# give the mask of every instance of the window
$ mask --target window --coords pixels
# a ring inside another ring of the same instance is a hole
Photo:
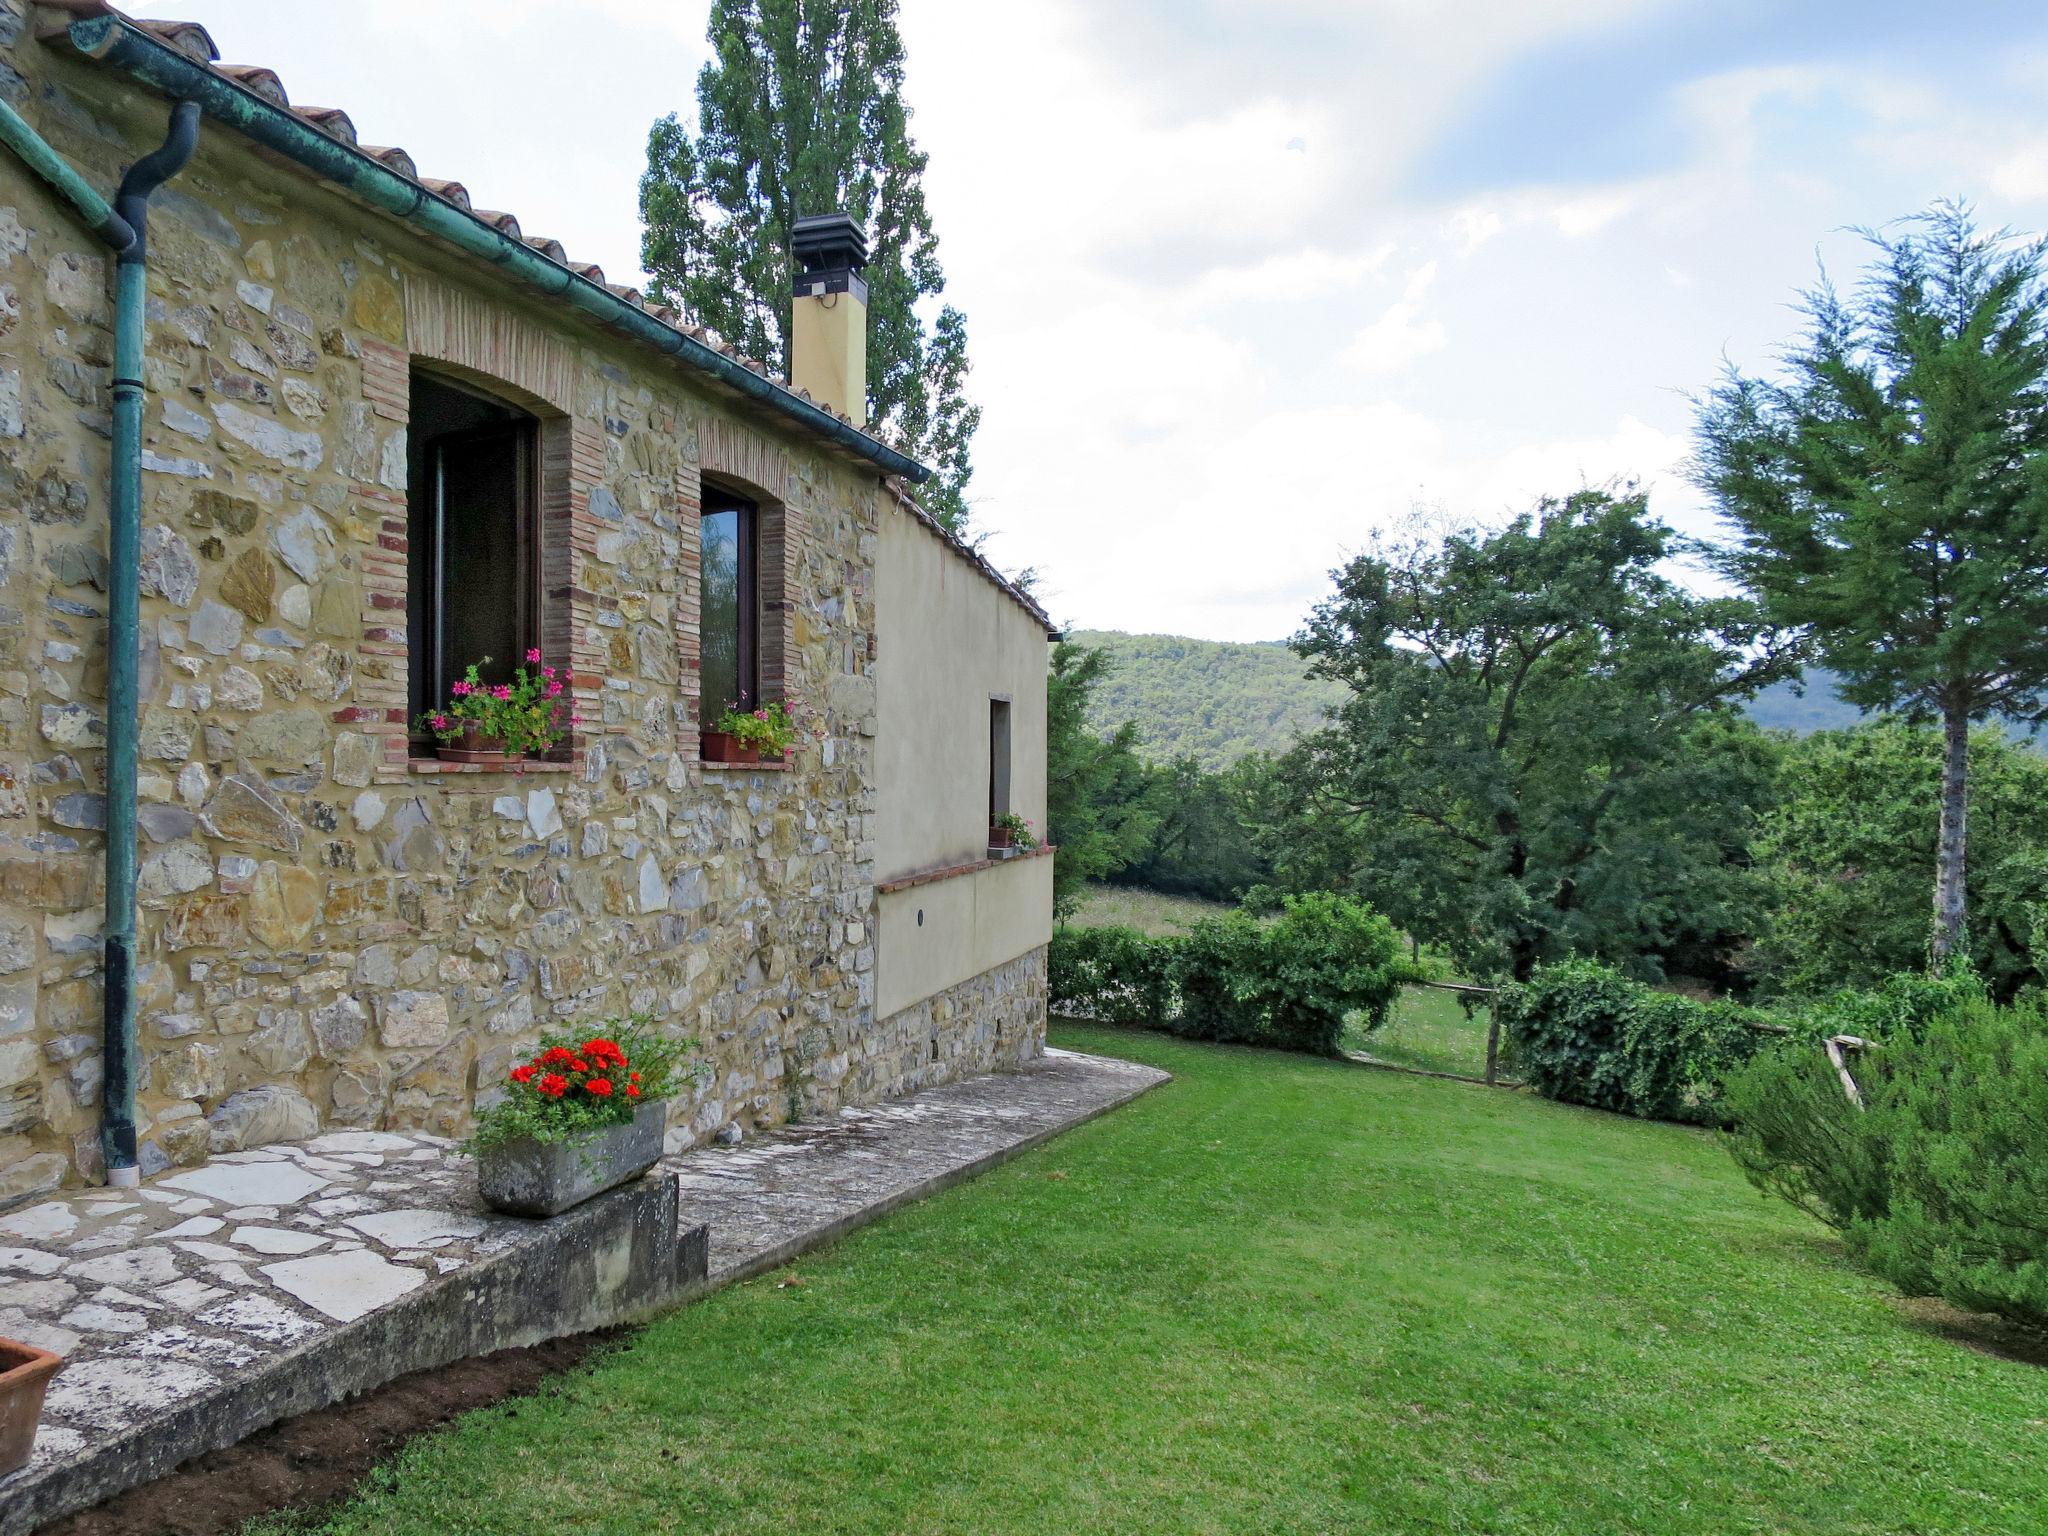
[[[761,704],[761,671],[759,651],[758,510],[753,503],[706,484],[701,510],[700,693],[702,722],[708,727],[728,706],[743,703],[751,707]]]
[[[412,376],[408,452],[408,587],[409,717],[444,703],[470,663],[479,663],[485,681],[506,682],[529,650],[540,644],[540,587],[537,422],[523,411],[417,369]]]
[[[1008,699],[992,698],[990,702],[989,725],[989,823],[992,829],[1010,810],[1011,746],[1011,703]]]

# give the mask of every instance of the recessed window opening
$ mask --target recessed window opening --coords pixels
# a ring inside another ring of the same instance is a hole
[[[408,452],[408,584],[409,718],[446,703],[452,686],[476,662],[486,683],[507,682],[528,651],[540,645],[540,588],[538,422],[529,413],[446,378],[417,370],[412,373]]]
[[[988,790],[990,827],[994,828],[1011,810],[1010,790],[1011,772],[1011,703],[1007,699],[991,698],[989,713],[989,771]]]
[[[729,708],[756,708],[763,704],[759,647],[759,581],[757,565],[759,511],[754,503],[709,484],[704,487],[701,516],[700,673],[702,718],[707,725]]]

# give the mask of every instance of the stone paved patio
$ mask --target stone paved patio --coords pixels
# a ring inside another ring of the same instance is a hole
[[[773,1134],[747,1146],[687,1151],[666,1159],[663,1173],[547,1223],[491,1215],[477,1201],[473,1167],[438,1137],[354,1130],[220,1157],[129,1191],[88,1190],[0,1215],[0,1332],[64,1353],[67,1365],[52,1384],[33,1463],[0,1484],[0,1536],[15,1536],[276,1420],[452,1358],[630,1319],[699,1285],[724,1283],[771,1268],[880,1214],[975,1173],[1154,1087],[1166,1074],[1129,1063],[1053,1051],[1023,1071],[985,1077]],[[673,1251],[708,1224],[710,1260]],[[632,1255],[633,1283],[615,1284],[627,1261],[598,1252],[608,1244]]]

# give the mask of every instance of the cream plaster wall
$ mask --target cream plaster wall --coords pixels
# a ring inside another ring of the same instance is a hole
[[[1053,862],[1051,857],[1011,859],[968,873],[879,896],[879,942],[877,960],[877,1016],[880,1020],[946,989],[1048,944],[1051,932]]]

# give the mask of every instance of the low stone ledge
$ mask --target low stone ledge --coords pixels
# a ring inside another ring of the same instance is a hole
[[[291,1234],[312,1232],[260,1218],[207,1236],[255,1230],[277,1234],[240,1262],[208,1255],[227,1245],[152,1231],[127,1248],[107,1245],[50,1271],[61,1283],[98,1257],[140,1274],[164,1270],[172,1252],[179,1268],[206,1266],[165,1285],[131,1280],[137,1331],[103,1337],[73,1352],[54,1383],[35,1460],[0,1485],[0,1536],[15,1536],[163,1475],[194,1456],[229,1445],[270,1424],[453,1360],[646,1318],[705,1282],[709,1234],[679,1227],[676,1176],[658,1171],[544,1223],[489,1216],[469,1200],[382,1213],[389,1225],[336,1230],[360,1237],[377,1230],[400,1242],[436,1244],[427,1227],[480,1228],[439,1274],[351,1319],[323,1315],[314,1290],[290,1272]],[[393,1258],[420,1266],[409,1270],[369,1246],[345,1251],[331,1237],[305,1250],[312,1258],[362,1253],[365,1284],[439,1267],[447,1248],[399,1247]],[[60,1315],[60,1325],[88,1327],[127,1309],[105,1293]],[[226,1293],[187,1311],[181,1285]],[[233,1266],[247,1284],[234,1288],[218,1265]],[[273,1167],[216,1163],[208,1168]]]

